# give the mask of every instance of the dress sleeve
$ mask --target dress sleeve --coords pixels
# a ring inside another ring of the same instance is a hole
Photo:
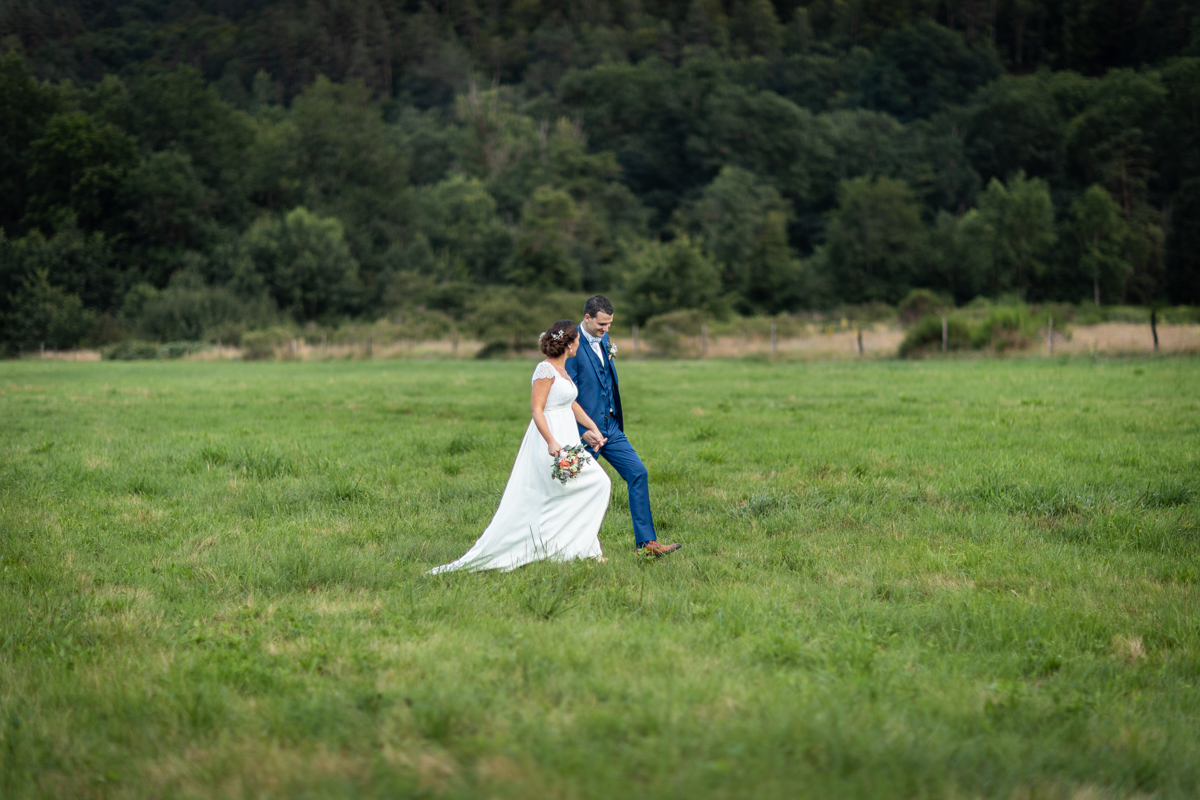
[[[552,380],[557,376],[557,372],[553,366],[544,361],[538,364],[534,371],[531,382],[543,379],[548,379]]]

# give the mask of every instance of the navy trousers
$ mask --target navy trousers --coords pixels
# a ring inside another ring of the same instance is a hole
[[[628,486],[629,507],[633,523],[636,547],[640,548],[650,541],[657,540],[653,522],[648,487],[648,473],[644,465],[624,434],[609,417],[597,421],[601,431],[608,440],[598,453],[613,467]]]

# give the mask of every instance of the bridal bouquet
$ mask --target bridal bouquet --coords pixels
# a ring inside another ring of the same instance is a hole
[[[552,477],[564,485],[568,480],[577,476],[587,462],[591,460],[585,451],[587,446],[581,442],[576,445],[564,447],[559,453],[552,469]]]

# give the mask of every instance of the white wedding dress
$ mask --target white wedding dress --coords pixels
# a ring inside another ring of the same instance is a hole
[[[522,442],[501,502],[490,524],[470,550],[460,559],[429,571],[435,573],[455,570],[512,569],[539,559],[566,560],[601,556],[598,532],[608,506],[611,489],[611,480],[594,458],[587,462],[580,473],[563,484],[551,476],[554,460],[549,454],[545,441],[531,420]],[[576,385],[544,360],[535,369],[531,380],[553,379],[544,413],[553,437],[563,446],[579,444],[580,439],[572,407],[578,393]]]

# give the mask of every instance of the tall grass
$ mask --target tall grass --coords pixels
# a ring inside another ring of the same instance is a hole
[[[536,564],[509,574],[426,576],[425,569],[460,556],[491,518],[527,420],[528,364],[508,362],[144,363],[0,363],[0,797],[543,796],[626,797],[1192,796],[1200,780],[1200,629],[1197,625],[1200,360],[1086,360],[809,365],[724,362],[628,362],[621,370],[629,433],[649,467],[660,538],[687,544],[662,561],[637,560],[621,481],[600,535],[609,563]]]

